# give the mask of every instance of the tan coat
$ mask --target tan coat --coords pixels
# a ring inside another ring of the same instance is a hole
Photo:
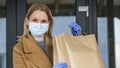
[[[44,38],[45,39],[46,49],[46,53],[48,54],[45,54],[43,50],[41,48],[34,40],[32,36],[28,33],[25,37],[23,37],[21,41],[20,41],[14,46],[13,51],[13,68],[52,68],[52,60],[53,56],[52,55],[53,51],[52,46],[52,39],[53,38],[49,37],[46,33]]]

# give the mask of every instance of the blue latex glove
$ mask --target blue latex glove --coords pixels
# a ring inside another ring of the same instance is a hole
[[[71,33],[72,31],[73,36],[79,36],[83,34],[81,34],[82,30],[81,26],[74,22],[72,22],[69,26],[71,29]]]
[[[67,64],[65,63],[60,63],[55,65],[51,68],[67,68]]]

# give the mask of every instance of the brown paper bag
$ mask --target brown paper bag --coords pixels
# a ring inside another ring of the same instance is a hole
[[[104,68],[104,65],[99,51],[96,41],[94,34],[83,36],[73,36],[65,34],[61,34],[59,35],[54,37],[53,40],[53,54],[54,58],[53,56],[54,65],[58,63],[63,62],[67,63],[67,65],[68,67],[66,68]]]

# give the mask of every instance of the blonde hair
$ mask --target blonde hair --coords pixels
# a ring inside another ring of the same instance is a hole
[[[48,16],[48,18],[50,22],[49,28],[47,33],[50,37],[52,35],[53,21],[53,19],[52,14],[50,10],[47,6],[46,4],[42,3],[33,3],[30,8],[29,8],[25,17],[24,24],[24,31],[22,36],[20,37],[24,37],[29,31],[28,28],[26,24],[27,21],[26,20],[30,18],[31,14],[36,10],[44,11]]]

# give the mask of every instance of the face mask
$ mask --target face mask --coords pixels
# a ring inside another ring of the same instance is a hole
[[[43,34],[48,31],[48,27],[49,25],[48,24],[44,24],[32,22],[29,22],[29,30],[33,36],[37,37],[41,37],[45,35]]]

